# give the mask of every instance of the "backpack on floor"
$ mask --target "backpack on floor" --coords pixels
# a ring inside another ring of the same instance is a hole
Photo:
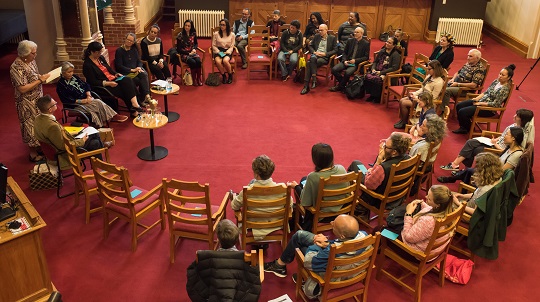
[[[213,73],[209,73],[208,77],[206,79],[205,84],[209,86],[218,86],[220,85],[222,80],[219,72],[215,72]]]
[[[345,93],[348,99],[353,100],[351,99],[362,98],[365,96],[364,81],[364,76],[356,75],[355,75],[353,79],[349,81],[345,88]]]
[[[305,72],[305,67],[300,67],[297,71],[295,77],[293,78],[293,82],[298,83],[302,83],[304,82]]]

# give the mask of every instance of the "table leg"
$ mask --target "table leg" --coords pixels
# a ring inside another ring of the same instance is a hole
[[[165,114],[168,118],[168,123],[174,122],[178,120],[180,117],[179,113],[170,111],[170,113],[168,109],[167,95],[164,95]]]
[[[154,140],[153,129],[150,129],[150,147],[146,147],[142,149],[138,152],[138,157],[143,160],[152,161],[160,160],[168,155],[168,151],[165,147],[159,146],[155,146],[154,144]]]

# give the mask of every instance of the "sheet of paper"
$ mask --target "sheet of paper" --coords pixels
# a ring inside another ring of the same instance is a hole
[[[86,133],[89,136],[96,133],[100,133],[99,132],[96,128],[90,126],[85,128],[74,138],[82,138]]]
[[[475,139],[482,143],[483,144],[490,146],[494,146],[493,145],[490,138],[486,137],[476,137],[473,139]]]
[[[157,80],[153,82],[150,84],[159,86],[163,87],[166,87],[167,83],[167,81],[163,80]]]
[[[46,81],[46,83],[48,83],[60,77],[61,71],[61,66],[50,71],[48,74],[50,74],[50,76]]]
[[[286,294],[283,295],[279,297],[268,301],[269,302],[292,302],[292,301],[288,295]]]

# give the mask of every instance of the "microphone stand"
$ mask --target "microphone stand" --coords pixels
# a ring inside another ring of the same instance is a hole
[[[519,90],[519,88],[524,81],[535,67],[538,63],[540,60],[540,56],[532,66],[524,78],[519,84],[518,86],[517,84],[516,90]]]

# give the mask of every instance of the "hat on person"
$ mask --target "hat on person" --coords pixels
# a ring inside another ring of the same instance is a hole
[[[274,9],[273,14],[280,15],[280,10],[275,10]]]

